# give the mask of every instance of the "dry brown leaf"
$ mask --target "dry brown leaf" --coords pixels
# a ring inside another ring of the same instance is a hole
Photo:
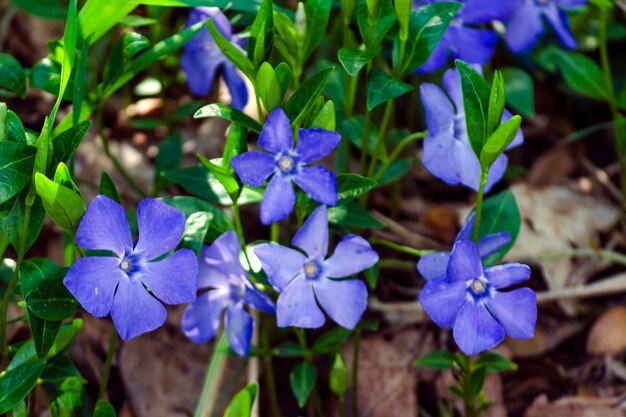
[[[526,178],[528,183],[532,185],[543,185],[553,183],[561,179],[566,178],[571,174],[576,167],[576,160],[573,158],[569,147],[565,146],[555,146],[537,158],[531,167]]]
[[[507,338],[505,343],[510,349],[514,357],[518,358],[533,357],[539,356],[551,351],[566,339],[579,332],[584,324],[577,322],[568,322],[570,323],[557,322],[553,323],[539,323],[536,328],[534,337],[529,340]]]
[[[535,399],[531,407],[526,410],[524,417],[623,417],[626,415],[624,410],[613,405],[616,401],[612,399],[601,399],[589,397],[564,397],[550,404],[545,394]]]
[[[614,355],[626,349],[626,307],[620,306],[611,309],[602,314],[593,325],[589,333],[587,340],[587,351],[592,354],[599,355]]]

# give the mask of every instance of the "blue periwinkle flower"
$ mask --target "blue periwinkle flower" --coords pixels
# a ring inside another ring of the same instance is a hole
[[[326,206],[322,205],[314,211],[294,237],[291,243],[305,253],[273,243],[259,244],[254,250],[274,288],[281,293],[277,302],[277,323],[279,327],[293,326],[303,328],[319,328],[326,322],[320,306],[338,324],[349,329],[355,328],[367,306],[367,288],[361,280],[353,279],[344,279],[373,266],[378,260],[378,255],[364,238],[354,235],[347,235],[338,244],[333,255],[327,258],[328,246],[328,215]]]
[[[469,143],[467,132],[463,101],[463,97],[460,73],[455,69],[450,69],[443,75],[443,84],[448,96],[436,85],[429,83],[423,83],[420,88],[420,96],[425,108],[428,133],[424,140],[423,156],[422,161],[426,169],[436,177],[451,185],[462,184],[478,191],[481,171],[480,164]],[[494,162],[488,173],[488,180],[485,188],[486,192],[501,179],[506,169],[508,162],[507,156],[502,154]],[[520,130],[507,149],[508,150],[523,143],[523,134]],[[511,113],[505,109],[502,118],[503,123],[512,117]]]
[[[493,55],[495,46],[498,40],[498,34],[494,30],[477,27],[478,25],[487,24],[496,20],[504,20],[510,13],[514,2],[507,0],[462,0],[463,6],[457,13],[430,57],[416,72],[421,73],[428,73],[444,67],[447,63],[449,58],[462,60],[474,64],[485,65]],[[412,5],[416,8],[430,3],[447,2],[451,0],[414,0]]]
[[[506,335],[519,339],[528,339],[533,338],[537,315],[536,295],[530,288],[521,288],[506,292],[499,291],[526,280],[530,277],[530,268],[524,264],[511,263],[483,269],[479,248],[472,241],[463,239],[456,243],[450,256],[446,277],[429,280],[420,293],[419,299],[424,309],[438,326],[453,329],[453,337],[460,349],[467,355],[473,355],[492,348],[500,344]]]
[[[561,44],[565,47],[570,49],[574,49],[578,46],[576,40],[572,34],[568,23],[567,16],[563,9],[581,6],[587,4],[587,0],[518,0],[516,8],[507,24],[506,29],[505,39],[509,47],[513,52],[520,53],[531,51],[545,30],[543,22],[544,18],[555,33]]]
[[[206,27],[193,38],[185,44],[181,62],[181,66],[186,77],[189,89],[196,95],[204,96],[208,94],[214,82],[218,69],[222,68],[222,73],[232,99],[231,106],[240,110],[244,108],[248,101],[248,92],[245,82],[234,66],[222,52]],[[224,14],[216,7],[197,7],[192,9],[186,23],[186,28],[201,21],[212,19],[218,31],[234,45],[241,49],[243,43],[243,39],[234,34],[231,24]]]
[[[200,293],[195,301],[185,311],[182,318],[182,328],[187,337],[197,343],[203,343],[209,341],[214,335],[219,325],[223,311],[226,310],[224,326],[231,348],[241,357],[246,356],[249,350],[254,327],[254,321],[252,316],[244,310],[244,304],[273,315],[275,311],[274,302],[249,281],[249,274],[242,266],[240,260],[241,247],[238,237],[234,231],[228,231],[216,239],[211,245],[204,248],[200,256],[199,264],[198,285],[200,290],[209,289]]]
[[[444,279],[447,275],[447,270],[451,252],[442,251],[425,255],[421,257],[417,264],[417,268],[420,273],[427,281],[435,279]],[[486,258],[508,244],[512,238],[509,232],[505,231],[486,235],[478,241],[477,245],[481,259]],[[461,240],[472,240],[475,223],[475,212],[472,212],[455,238],[455,243]]]
[[[242,182],[253,187],[261,186],[271,177],[262,199],[260,207],[261,222],[266,225],[286,218],[294,208],[295,194],[292,184],[292,180],[314,200],[326,205],[334,205],[338,202],[336,176],[323,166],[308,167],[307,165],[329,154],[337,145],[342,137],[336,132],[317,128],[299,129],[297,143],[294,149],[294,139],[290,121],[282,109],[278,108],[272,111],[265,123],[258,140],[259,146],[267,152],[251,151],[235,156],[231,161],[232,166]]]
[[[185,217],[183,213],[156,199],[147,198],[140,201],[137,211],[139,238],[134,246],[125,211],[121,205],[105,196],[99,195],[91,202],[79,225],[76,238],[78,245],[86,249],[111,251],[114,256],[89,256],[78,259],[65,275],[64,284],[86,311],[97,317],[104,317],[110,313],[117,330],[122,339],[126,340],[161,327],[166,318],[166,310],[162,303],[179,304],[191,302],[196,298],[198,266],[195,255],[190,249],[181,249],[164,258],[161,257],[175,248],[180,241],[185,227]]]

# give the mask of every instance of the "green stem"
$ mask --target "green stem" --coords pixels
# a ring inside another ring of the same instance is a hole
[[[279,226],[278,222],[275,222],[271,224],[270,235],[270,240],[273,242],[279,243],[280,233]]]
[[[366,175],[367,165],[367,153],[369,146],[371,112],[366,108],[364,119],[364,124],[363,135],[361,141],[361,149],[360,168],[360,172],[362,175]]]
[[[489,173],[483,170],[481,172],[479,189],[477,195],[475,222],[474,226],[473,239],[475,243],[477,243],[480,235],[480,229],[482,214],[482,208],[483,204],[485,187],[487,182],[487,174]]]
[[[238,234],[240,242],[243,248],[245,245],[245,238],[242,224],[239,210],[239,206],[237,202],[233,202],[232,206],[233,216],[234,223],[236,232]]]
[[[112,362],[113,357],[116,349],[116,345],[118,338],[118,334],[116,329],[112,326],[108,345],[108,349],[103,372],[100,385],[96,402],[99,400],[104,398],[106,393],[111,370]]]
[[[8,319],[8,306],[19,280],[19,270],[23,259],[23,255],[18,255],[14,271],[9,286],[4,294],[0,308],[0,349],[2,353],[2,360],[0,369],[4,369],[9,362],[8,339],[7,329]]]
[[[211,357],[207,369],[200,397],[193,415],[195,417],[205,417],[209,415],[210,411],[214,406],[219,395],[219,388],[224,369],[225,361],[227,357],[227,353],[222,352],[228,347],[228,341],[225,332],[221,332],[215,343]]]
[[[386,104],[385,110],[380,130],[379,130],[377,139],[373,155],[371,159],[369,168],[367,173],[367,177],[371,178],[374,174],[375,169],[379,159],[380,159],[380,154],[383,150],[384,140],[391,118],[393,112],[394,104],[394,100],[388,100]]]
[[[361,332],[359,328],[357,328],[354,333],[353,359],[352,374],[352,394],[351,398],[352,406],[352,417],[359,417],[358,394],[358,369],[359,363],[360,341]]]
[[[400,252],[419,257],[435,252],[432,250],[420,250],[412,248],[407,246],[401,245],[395,243],[384,239],[378,238],[371,238],[370,243],[374,245],[379,245],[384,246],[397,251]]]
[[[423,139],[427,134],[427,130],[422,132],[417,132],[410,135],[401,140],[401,141],[382,165],[373,178],[375,181],[379,181],[392,162],[394,162],[407,145],[415,141]]]
[[[339,417],[344,417],[346,416],[345,409],[345,395],[339,395]]]

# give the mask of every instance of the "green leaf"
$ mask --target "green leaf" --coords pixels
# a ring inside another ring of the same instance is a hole
[[[26,312],[32,337],[34,342],[37,358],[44,359],[52,347],[61,325],[61,321],[56,321],[44,320],[33,313],[30,309],[26,309]]]
[[[336,327],[324,333],[316,339],[311,350],[314,354],[321,354],[336,353],[340,351],[343,344],[350,335],[351,331],[341,327]]]
[[[328,214],[329,222],[333,224],[366,228],[370,227],[373,228],[382,228],[386,225],[375,218],[365,209],[360,205],[353,202],[348,202],[348,203],[333,207],[328,207]]]
[[[308,123],[308,127],[312,128],[316,128],[334,131],[336,128],[336,113],[335,109],[334,102],[328,99],[317,114],[313,118],[313,120]]]
[[[513,67],[507,67],[501,69],[505,84],[506,90],[506,103],[516,110],[525,115],[535,117],[534,92],[534,82],[532,77],[525,71],[519,68]]]
[[[395,182],[404,177],[410,170],[413,164],[414,158],[410,157],[393,161],[386,169],[381,176],[378,182],[379,185],[388,184]]]
[[[222,52],[232,63],[236,67],[242,71],[250,80],[255,80],[256,71],[255,70],[255,66],[246,55],[221,34],[215,25],[213,21],[209,19],[206,23],[211,35]],[[266,0],[264,1],[268,2],[271,0]]]
[[[365,44],[370,49],[377,47],[381,43],[386,34],[396,21],[396,15],[394,7],[389,0],[378,0],[379,8],[374,13],[376,17],[373,21],[373,27],[369,26],[369,14],[367,5],[365,1],[360,1],[358,6],[357,15],[357,20],[360,31]]]
[[[3,204],[15,196],[30,183],[32,176],[35,160],[36,148],[18,142],[4,141],[0,141],[0,204]]]
[[[469,377],[469,385],[471,394],[474,398],[481,392],[483,387],[486,375],[486,368],[482,367],[477,368],[473,369]]]
[[[68,161],[74,153],[84,138],[86,133],[92,124],[91,121],[83,121],[62,132],[53,138],[53,155],[51,167],[56,167],[59,163]]]
[[[250,417],[252,410],[258,391],[258,383],[254,383],[248,385],[238,392],[231,401],[224,413],[224,417]]]
[[[295,367],[290,374],[290,383],[293,393],[297,400],[299,407],[303,408],[316,383],[317,377],[317,371],[314,365],[309,362],[302,362]]]
[[[337,176],[337,185],[339,201],[339,204],[343,204],[354,199],[367,192],[376,186],[376,181],[356,174],[341,174]]]
[[[72,115],[73,125],[77,125],[80,120],[80,116],[85,97],[88,92],[87,89],[87,68],[89,53],[89,48],[88,43],[81,38],[79,40],[79,45],[81,45],[81,49],[79,53],[78,61],[76,67],[74,79],[73,92]],[[78,35],[82,36],[79,30]]]
[[[162,172],[178,168],[182,159],[182,146],[180,133],[177,131],[172,131],[161,143],[155,161],[156,168],[155,183],[155,191],[159,192],[163,190],[167,184],[163,177],[159,175]]]
[[[116,413],[113,407],[108,401],[104,400],[99,400],[95,408],[93,417],[116,417]]]
[[[121,204],[121,199],[119,194],[112,179],[104,170],[101,174],[99,188],[99,194],[106,196],[110,198],[120,204]]]
[[[282,90],[275,72],[271,65],[267,62],[263,62],[259,69],[256,78],[256,83],[259,94],[263,102],[266,111],[270,112],[273,108],[280,106],[283,98],[282,94]]]
[[[292,74],[291,69],[287,63],[281,62],[276,67],[274,71],[278,82],[280,86],[281,96],[281,104],[288,91],[291,82]]]
[[[209,212],[196,212],[188,216],[181,243],[181,247],[191,249],[198,256],[201,250],[211,223],[213,218],[213,214]]]
[[[125,32],[113,49],[104,69],[103,86],[109,85],[117,79],[124,71],[134,56],[150,47],[150,43],[148,39],[142,35],[134,32]]]
[[[7,140],[21,143],[32,146],[35,144],[30,142],[27,135],[23,125],[21,121],[15,112],[8,110],[7,115],[6,122],[7,136]]]
[[[54,262],[46,258],[30,258],[21,265],[19,273],[19,277],[20,287],[27,306],[33,313],[44,320],[59,321],[68,318],[75,312],[77,305],[75,300],[67,290],[63,283],[63,272]]]
[[[499,127],[501,122],[505,104],[505,90],[504,81],[501,73],[496,70],[494,76],[491,88],[488,110],[487,133],[488,137]]]
[[[387,101],[398,97],[414,89],[412,86],[390,76],[383,71],[378,69],[374,69],[370,73],[368,85],[367,102],[367,106],[370,111],[379,105]]]
[[[0,86],[4,87],[15,92],[20,95],[20,97],[25,98],[26,90],[26,73],[20,63],[12,56],[6,53],[0,52]]]
[[[341,353],[336,353],[330,372],[330,386],[332,391],[339,396],[343,396],[347,392],[348,386],[348,372],[344,361]]]
[[[490,234],[506,231],[510,233],[512,238],[511,242],[490,256],[483,260],[485,267],[493,266],[503,259],[513,245],[519,233],[521,221],[521,216],[514,196],[511,191],[507,190],[486,200],[483,206],[479,237],[484,237]]]
[[[377,48],[373,50],[354,50],[345,48],[341,48],[338,53],[338,59],[345,70],[350,76],[354,76],[358,74],[362,68],[366,66],[379,52],[381,48]]]
[[[467,132],[471,146],[476,156],[479,157],[483,146],[489,135],[488,128],[488,109],[490,98],[490,89],[484,78],[469,64],[457,59],[455,63],[461,77]]]
[[[434,351],[436,352],[431,352],[413,361],[413,365],[417,367],[433,369],[441,370],[452,369],[454,363],[455,357],[453,353],[446,351]]]
[[[37,193],[40,197],[46,211],[50,216],[56,225],[71,236],[74,236],[78,227],[80,220],[86,209],[85,205],[79,193],[69,188],[52,181],[40,173],[36,173],[35,178],[35,182]]]
[[[392,57],[392,67],[399,78],[403,78],[412,73],[426,62],[443,36],[454,16],[462,6],[462,3],[456,2],[439,2],[427,4],[421,7],[411,13],[409,24],[408,36],[404,51],[404,58],[400,61],[400,40],[398,36],[394,42]]]
[[[44,58],[34,64],[29,74],[29,83],[31,87],[39,89],[55,95],[59,93],[61,66],[57,63],[52,61],[48,58]],[[63,98],[71,98],[69,92],[66,92],[67,96]]]
[[[397,17],[399,29],[399,38],[406,41],[409,36],[409,25],[413,3],[413,0],[395,0],[394,5]]]
[[[304,63],[309,57],[315,48],[320,42],[325,34],[332,6],[332,0],[308,0],[304,3],[306,19],[306,32],[304,42],[304,46],[302,54],[302,63]]]
[[[162,198],[161,201],[183,212],[188,217],[197,212],[210,212],[213,216],[206,239],[207,242],[211,242],[228,230],[234,230],[234,227],[229,217],[224,212],[224,211],[205,201],[192,197],[173,197],[169,198]]]
[[[300,345],[293,343],[282,343],[272,349],[272,355],[279,357],[303,357],[307,355],[307,351],[303,349]]]
[[[284,110],[291,122],[292,126],[297,126],[300,122],[309,112],[323,89],[326,82],[333,71],[332,67],[323,70],[315,74],[305,81],[293,94],[284,106]]]
[[[227,105],[219,103],[213,103],[205,106],[196,111],[193,118],[216,117],[225,119],[240,125],[257,133],[261,133],[262,126],[257,122],[242,112]]]
[[[252,58],[253,69],[249,74],[232,59],[233,64],[239,68],[252,80],[254,79],[254,68],[259,68],[264,61],[268,61],[271,55],[274,43],[274,31],[273,8],[273,4],[272,0],[264,0],[256,15],[255,19],[250,29],[250,35],[247,46],[247,56]],[[247,65],[245,62],[241,65]],[[229,54],[225,54],[230,58]]]
[[[65,20],[67,13],[66,5],[62,2],[54,0],[11,0],[11,5],[18,7],[27,13],[32,15],[49,19],[60,20]]]
[[[518,366],[513,362],[504,356],[496,352],[487,351],[480,354],[479,358],[473,363],[475,367],[482,366],[486,368],[487,372],[498,372],[513,371],[518,369]]]
[[[522,120],[519,115],[515,115],[498,127],[488,139],[482,148],[480,156],[480,163],[483,170],[487,172],[497,158],[501,155],[510,144],[518,133]]]
[[[20,193],[5,203],[0,205],[0,228],[9,239],[16,252],[24,254],[30,248],[38,236],[42,228],[46,213],[39,197],[35,195],[36,197],[30,209],[26,238],[22,242],[22,228],[26,221],[26,198],[29,192],[29,188],[24,188]]]
[[[81,9],[79,15],[79,21],[85,40],[91,35],[90,44],[94,43],[127,15],[136,7],[138,3],[121,0],[88,0]]]
[[[222,158],[222,164],[229,172],[234,173],[231,164],[231,160],[234,156],[247,152],[247,131],[239,125],[234,124],[231,128],[226,140]]]
[[[197,156],[207,170],[209,170],[224,188],[233,202],[238,201],[238,198],[241,191],[241,184],[233,171],[224,166],[222,158],[216,158],[209,160],[198,153]]]
[[[28,394],[35,386],[39,377],[43,371],[45,364],[41,362],[36,362],[31,364],[27,364],[7,371],[0,376],[0,415],[14,408],[21,400],[25,398]]]

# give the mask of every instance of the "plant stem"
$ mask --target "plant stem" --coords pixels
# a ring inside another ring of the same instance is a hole
[[[387,101],[383,118],[381,126],[379,131],[373,155],[371,159],[369,168],[367,174],[369,178],[373,177],[375,168],[377,163],[380,158],[380,154],[383,150],[384,140],[391,118],[393,112],[394,104],[393,99]]]
[[[475,214],[475,220],[473,236],[473,240],[476,244],[478,242],[480,234],[480,229],[482,214],[482,208],[483,204],[485,187],[487,182],[488,173],[483,169],[481,172],[479,190],[478,190]]]
[[[427,131],[414,133],[404,138],[392,152],[376,173],[373,178],[375,181],[379,181],[392,162],[394,162],[405,147],[414,141],[423,139],[427,135]]]
[[[352,406],[352,417],[359,417],[358,394],[358,370],[359,362],[360,340],[361,332],[359,328],[357,328],[354,333],[354,345],[353,356],[352,379],[352,394],[351,398]]]
[[[406,246],[397,244],[393,242],[384,239],[378,238],[371,238],[369,243],[376,245],[376,244],[390,248],[400,252],[419,257],[435,252],[432,250],[422,250],[416,249]]]
[[[265,353],[263,360],[268,394],[270,401],[271,413],[272,417],[281,417],[281,413],[277,396],[275,378],[272,363],[271,340],[271,322],[267,320],[262,320],[260,324],[262,325],[261,337],[262,347]]]
[[[238,203],[233,201],[232,208],[234,224],[235,225],[236,233],[238,234],[240,242],[243,248],[245,245],[245,238],[240,216],[239,207]]]
[[[0,365],[0,370],[5,368],[9,361],[7,326],[8,324],[8,306],[19,280],[19,269],[23,259],[23,255],[18,255],[14,271],[9,286],[4,294],[0,308],[0,349],[2,353],[2,359]]]
[[[271,224],[270,235],[270,240],[273,242],[279,243],[280,234],[278,222],[275,222]]]
[[[361,141],[361,149],[360,168],[360,172],[362,175],[366,175],[367,165],[367,153],[369,146],[371,112],[366,108],[364,119],[364,124],[363,135]]]
[[[193,415],[195,417],[207,417],[217,401],[219,388],[223,373],[227,354],[222,351],[228,347],[228,341],[225,333],[223,330],[216,340],[210,360],[207,369],[200,397]]]
[[[103,372],[100,385],[96,402],[99,400],[104,398],[106,393],[111,370],[112,362],[113,357],[115,352],[118,335],[116,328],[112,326],[108,345],[108,349]]]

